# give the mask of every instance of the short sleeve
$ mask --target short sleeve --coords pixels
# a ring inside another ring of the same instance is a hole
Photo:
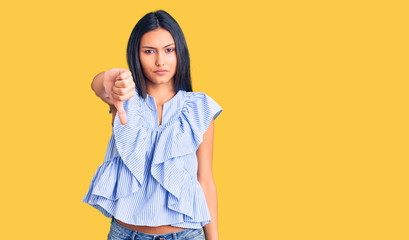
[[[207,109],[205,109],[204,113],[210,114],[211,118],[215,119],[219,116],[223,109],[221,107],[216,101],[209,96],[205,94],[205,102],[204,106],[206,107],[207,105]],[[210,125],[210,122],[209,123]]]
[[[199,144],[202,142],[204,133],[206,132],[212,120],[218,118],[223,109],[215,100],[206,94],[201,92],[189,92],[189,94],[187,95],[185,104],[182,110],[182,114],[184,118],[189,124],[194,134],[195,138],[197,138]]]

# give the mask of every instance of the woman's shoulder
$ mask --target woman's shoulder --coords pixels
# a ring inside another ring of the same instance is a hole
[[[194,102],[213,101],[215,100],[212,98],[207,94],[203,92],[196,92],[190,91],[192,92],[185,92],[186,100]]]
[[[186,99],[189,100],[196,100],[196,101],[200,99],[202,99],[207,95],[203,92],[198,92],[190,91],[186,91],[182,90],[185,94]]]
[[[203,92],[185,92],[185,100],[184,109],[196,116],[201,115],[206,115],[216,118],[221,112],[222,111],[222,107],[211,97],[207,94]]]

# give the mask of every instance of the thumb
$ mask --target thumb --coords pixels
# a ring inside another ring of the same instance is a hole
[[[119,118],[122,125],[126,125],[127,121],[127,117],[126,112],[124,109],[123,105],[123,101],[119,101],[114,104],[117,110],[117,113]]]

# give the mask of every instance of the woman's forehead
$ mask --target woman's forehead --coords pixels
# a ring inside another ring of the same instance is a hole
[[[174,43],[174,40],[172,36],[169,31],[166,30],[161,28],[160,28],[153,30],[146,33],[142,36],[141,41],[141,47],[146,46],[158,48],[162,48],[172,43]]]

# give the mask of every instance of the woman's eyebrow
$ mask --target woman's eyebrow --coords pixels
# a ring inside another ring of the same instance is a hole
[[[142,46],[142,48],[147,48],[156,49],[156,48],[148,46]],[[167,45],[162,48],[165,48],[169,46],[174,45],[174,43],[171,43]]]

